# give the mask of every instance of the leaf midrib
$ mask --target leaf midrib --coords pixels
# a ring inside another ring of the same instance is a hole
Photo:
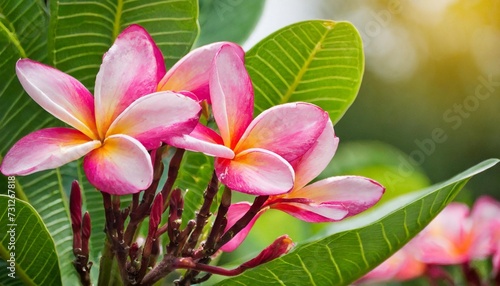
[[[13,33],[5,26],[3,22],[0,22],[0,26],[1,30],[3,30],[9,39],[14,45],[17,49],[22,58],[26,58],[27,57],[26,53],[21,44],[17,36]]]
[[[309,56],[306,60],[297,74],[293,83],[292,83],[287,91],[283,97],[280,103],[281,104],[287,103],[301,81],[304,75],[307,71],[309,66],[315,57],[317,53],[321,50],[321,47],[326,37],[330,31],[334,28],[335,24],[333,24],[327,28],[321,38],[318,42]]]
[[[117,38],[117,37],[121,31],[121,19],[124,2],[123,0],[118,0],[117,3],[115,17],[113,27],[113,40]]]

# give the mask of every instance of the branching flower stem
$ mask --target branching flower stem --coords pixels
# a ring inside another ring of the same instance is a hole
[[[205,226],[208,222],[211,215],[211,208],[219,189],[218,178],[215,171],[203,195],[203,202],[194,219],[190,220],[184,229],[180,229],[184,204],[181,190],[173,187],[178,175],[181,162],[185,151],[181,149],[177,149],[170,162],[167,180],[160,193],[155,197],[163,169],[161,158],[162,151],[158,150],[152,153],[154,165],[154,176],[152,185],[144,191],[141,202],[139,195],[133,195],[131,205],[121,211],[119,196],[112,196],[106,193],[102,193],[106,220],[107,248],[108,261],[116,259],[124,285],[152,285],[176,269],[188,269],[183,277],[177,281],[177,285],[188,285],[206,280],[213,274],[218,274],[228,276],[238,275],[248,268],[244,265],[231,270],[221,268],[209,265],[213,255],[225,244],[249,224],[258,213],[269,196],[257,196],[247,213],[230,228],[226,231],[227,220],[226,215],[231,204],[231,188],[225,187],[212,228],[208,234],[206,241],[200,242]],[[147,238],[142,250],[134,241],[139,225],[148,216],[150,216],[150,227]],[[168,234],[169,242],[162,260],[155,266],[161,246],[159,238],[164,233]],[[166,225],[160,226],[161,214],[168,208],[168,219]],[[196,277],[202,272],[207,272],[203,277]],[[124,227],[127,218],[129,218],[128,226]]]
[[[222,236],[218,241],[214,248],[214,252],[228,242],[237,234],[250,223],[250,222],[257,214],[261,209],[264,204],[267,200],[269,196],[259,196],[255,198],[255,199],[252,205],[248,211],[229,229]],[[203,255],[211,255],[214,254],[207,251]]]
[[[206,223],[211,214],[210,213],[210,208],[212,204],[214,198],[217,193],[218,189],[218,180],[215,171],[212,176],[211,180],[204,194],[204,201],[200,209],[197,213],[196,218],[196,225],[188,240],[186,245],[184,247],[183,253],[187,254],[192,253],[197,244]]]
[[[143,197],[141,202],[139,204],[139,194],[134,194],[132,198],[132,202],[130,208],[130,220],[125,231],[124,238],[124,243],[129,246],[133,240],[138,227],[141,222],[148,216],[150,211],[151,205],[154,199],[156,190],[158,187],[161,176],[163,172],[163,164],[161,159],[162,153],[162,148],[159,148],[152,154],[154,159],[154,176],[153,181],[149,188],[144,191]]]
[[[101,192],[103,199],[103,203],[105,212],[106,224],[106,233],[109,244],[106,244],[112,249],[112,256],[116,257],[122,280],[125,285],[131,285],[127,271],[126,264],[128,253],[128,246],[124,243],[123,236],[123,214],[120,210],[120,203],[118,195],[113,200],[108,193]]]
[[[161,192],[164,200],[163,206],[165,211],[169,205],[170,195],[172,191],[173,186],[177,178],[180,167],[181,162],[185,151],[184,149],[177,149],[172,158],[169,165],[168,171],[168,175],[167,180],[164,185]]]

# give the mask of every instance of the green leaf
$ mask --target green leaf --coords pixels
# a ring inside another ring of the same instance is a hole
[[[15,276],[19,278],[25,285],[62,285],[58,257],[56,251],[54,242],[47,229],[37,212],[32,206],[27,203],[16,198],[12,192],[12,196],[0,195],[0,231],[0,255],[7,263],[9,268],[12,264],[15,268]],[[9,277],[2,280],[5,285],[13,285],[17,284],[16,280]],[[2,267],[1,271],[11,271],[5,267]]]
[[[198,5],[196,0],[180,0],[176,1],[164,0],[147,0],[141,1],[125,0],[102,1],[98,0],[80,1],[62,0],[60,1],[50,1],[51,16],[49,31],[49,54],[50,64],[80,80],[87,88],[93,88],[96,75],[102,60],[102,56],[108,49],[116,37],[123,29],[132,24],[138,24],[144,27],[151,35],[163,53],[167,66],[171,66],[190,50],[198,34],[197,18],[198,14]]]
[[[221,41],[229,41],[241,44],[246,40],[253,30],[259,19],[262,13],[265,1],[261,0],[246,1],[242,0],[205,0],[199,2],[200,8],[200,16],[199,20],[201,28],[200,36],[196,42],[196,46],[200,46],[214,42]]]
[[[258,284],[273,285],[348,285],[356,280],[383,261],[400,248],[428,224],[457,194],[471,177],[497,164],[500,160],[496,159],[489,159],[448,180],[424,190],[400,197],[392,201],[368,218],[357,221],[355,216],[351,220],[332,224],[335,228],[331,235],[320,240],[300,245],[290,253],[278,259],[246,272],[240,276],[222,281],[215,285],[254,285]]]
[[[364,69],[364,58],[361,39],[357,31],[352,24],[345,22],[339,22],[315,20],[302,22],[288,26],[272,34],[254,46],[246,55],[246,66],[253,82],[255,93],[255,110],[257,114],[275,105],[289,102],[302,101],[308,102],[318,105],[327,111],[334,123],[338,121],[355,99],[359,89]]]
[[[0,77],[0,102],[0,131],[0,154],[5,154],[9,147],[21,137],[32,131],[55,124],[56,120],[48,114],[32,100],[25,93],[17,79],[15,71],[15,65],[18,59],[25,57],[40,61],[44,61],[47,55],[45,45],[47,37],[46,26],[47,16],[44,10],[43,1],[26,0],[20,1],[1,1],[0,6]]]
[[[56,248],[59,259],[61,275],[64,283],[78,279],[76,272],[70,262],[74,259],[72,251],[72,233],[68,203],[69,199],[65,192],[69,192],[69,186],[63,186],[63,176],[68,176],[72,171],[69,165],[62,168],[42,172],[32,175],[23,177],[17,176],[16,183],[19,197],[24,196],[27,202],[35,208],[37,212],[43,220],[52,237],[56,243]]]

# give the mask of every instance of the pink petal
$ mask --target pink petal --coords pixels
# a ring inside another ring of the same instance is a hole
[[[362,278],[363,285],[369,285],[372,283],[393,280],[404,281],[416,278],[424,274],[426,268],[425,264],[417,260],[405,246],[394,254],[389,258]]]
[[[158,90],[170,90],[179,92],[184,90],[193,92],[200,100],[206,100],[210,102],[208,83],[209,79],[209,73],[215,55],[223,45],[231,46],[241,59],[245,58],[243,49],[234,43],[226,42],[219,42],[200,47],[190,52],[172,67],[158,85]]]
[[[192,132],[188,135],[172,137],[167,141],[168,144],[178,148],[180,148],[196,152],[201,152],[207,155],[212,156],[223,158],[232,159],[235,155],[233,151],[223,145],[222,140],[218,134],[211,129],[199,123]]]
[[[90,138],[97,139],[97,133],[94,118],[94,101],[90,92],[76,79],[58,70],[40,63],[27,59],[20,59],[16,65],[16,73],[23,87],[30,96],[44,109],[57,118],[82,132]]]
[[[323,131],[329,118],[327,113],[317,106],[307,103],[297,102],[299,103],[291,103],[275,106],[265,111],[255,118],[248,127],[235,149],[235,153],[251,148],[261,148],[274,152],[290,162],[305,154],[315,143]]]
[[[245,228],[244,228],[237,234],[227,243],[221,247],[221,250],[225,252],[230,252],[235,250],[245,239],[258,218],[266,210],[261,210],[249,223]],[[250,208],[251,204],[247,202],[238,202],[230,206],[226,215],[227,220],[227,224],[225,230],[226,231],[234,225]]]
[[[222,138],[226,146],[233,149],[252,120],[253,116],[253,90],[251,81],[241,58],[231,46],[222,46],[219,52],[214,59],[214,65],[211,71],[210,82],[210,95],[212,103],[213,114],[216,121]]]
[[[500,250],[499,250],[492,256],[493,269],[492,273],[495,275],[499,275],[500,271]]]
[[[332,222],[341,220],[347,217],[349,213],[344,207],[337,205],[318,205],[314,204],[302,203],[288,202],[290,203],[277,203],[272,205],[271,208],[278,209],[287,213],[303,221],[316,223],[323,222]]]
[[[472,237],[471,248],[468,255],[475,258],[481,258],[493,254],[500,243],[500,203],[493,198],[488,196],[481,196],[475,202],[470,215],[470,220],[472,225],[471,234]]]
[[[14,175],[27,175],[39,171],[56,168],[80,158],[101,145],[100,141],[91,139],[82,133],[76,130],[68,128],[49,128],[36,131],[27,135],[18,141],[7,153],[3,159],[0,169],[3,174],[7,176]]]
[[[471,216],[475,221],[480,222],[484,222],[494,220],[500,220],[500,203],[493,198],[488,196],[481,196],[475,202],[471,212]]]
[[[137,25],[131,25],[122,32],[117,38],[107,53],[103,56],[103,62],[97,75],[95,89],[95,102],[96,122],[102,139],[108,128],[112,123],[114,119],[134,101],[143,96],[156,91],[156,87],[160,77],[164,75],[165,69],[162,56],[160,51],[146,30]]]
[[[115,134],[126,134],[138,140],[148,149],[158,148],[162,142],[166,142],[171,136],[180,136],[189,134],[197,124],[201,107],[197,102],[183,95],[170,92],[158,92],[140,98],[134,102],[117,117],[108,130],[106,137]]]
[[[318,222],[337,221],[359,213],[369,208],[379,201],[385,190],[380,184],[364,177],[352,176],[339,176],[322,180],[300,189],[294,189],[288,193],[275,199],[276,201],[271,207],[284,211],[300,219],[310,222]],[[301,199],[305,200],[302,203]]]
[[[327,166],[333,157],[338,146],[339,140],[335,135],[332,122],[329,119],[322,133],[317,140],[307,152],[301,157],[290,163],[294,168],[296,177],[294,189],[300,189],[319,175]]]
[[[114,195],[123,195],[136,193],[147,188],[151,184],[153,177],[153,169],[150,156],[142,144],[132,137],[125,135],[113,135],[105,139],[102,147],[91,152],[84,160],[83,167],[89,182],[101,191]]]
[[[267,150],[261,149],[249,149],[240,153],[232,160],[218,158],[215,163],[215,170],[220,181],[233,190],[254,195],[272,195],[281,194],[287,192],[293,187],[294,175],[292,167],[281,157]]]

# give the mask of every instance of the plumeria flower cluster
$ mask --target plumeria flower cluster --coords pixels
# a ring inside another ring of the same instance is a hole
[[[454,283],[453,277],[441,267],[444,266],[457,265],[462,268],[464,279],[470,285],[493,285],[500,284],[500,203],[487,195],[478,198],[471,210],[466,204],[454,202],[448,205],[426,228],[404,247],[383,263],[366,275],[361,281],[365,283],[371,283],[391,280],[404,281],[425,275],[432,282],[441,280]],[[471,266],[474,261],[491,259],[492,263],[492,269],[490,277],[480,277],[479,272]]]
[[[44,129],[29,134],[16,143],[3,159],[0,170],[4,175],[26,175],[60,166],[83,157],[83,169],[89,182],[101,192],[106,219],[107,255],[116,260],[124,284],[152,285],[176,269],[188,269],[176,283],[183,285],[202,282],[214,274],[232,276],[281,256],[294,247],[291,239],[284,234],[254,258],[231,270],[209,265],[214,256],[223,251],[232,251],[240,245],[258,218],[268,209],[278,209],[307,222],[334,222],[361,212],[377,203],[385,189],[375,181],[359,176],[334,177],[310,183],[330,163],[339,142],[327,113],[318,106],[303,102],[288,103],[272,107],[253,118],[253,86],[244,64],[244,50],[234,43],[220,42],[195,49],[167,71],[160,51],[148,33],[139,25],[132,25],[122,32],[105,55],[97,76],[93,95],[77,79],[46,65],[27,59],[18,60],[16,70],[19,80],[30,97],[51,114],[70,126]],[[184,190],[173,188],[185,151],[199,152],[215,157],[213,176],[204,193],[203,201],[194,218],[183,223]],[[79,183],[72,184],[70,207],[74,239],[75,266],[84,285],[90,285],[89,272],[92,265],[89,259],[90,216],[87,211],[82,217],[82,198]],[[254,202],[230,203],[233,190],[255,196]],[[147,216],[149,220],[148,233],[142,245],[137,239],[140,224]],[[167,150],[176,150],[169,160],[166,181],[160,185],[163,172],[163,156]],[[221,185],[223,193],[214,219],[210,220],[212,205]],[[120,202],[121,195],[132,195],[131,205],[122,209]]]

